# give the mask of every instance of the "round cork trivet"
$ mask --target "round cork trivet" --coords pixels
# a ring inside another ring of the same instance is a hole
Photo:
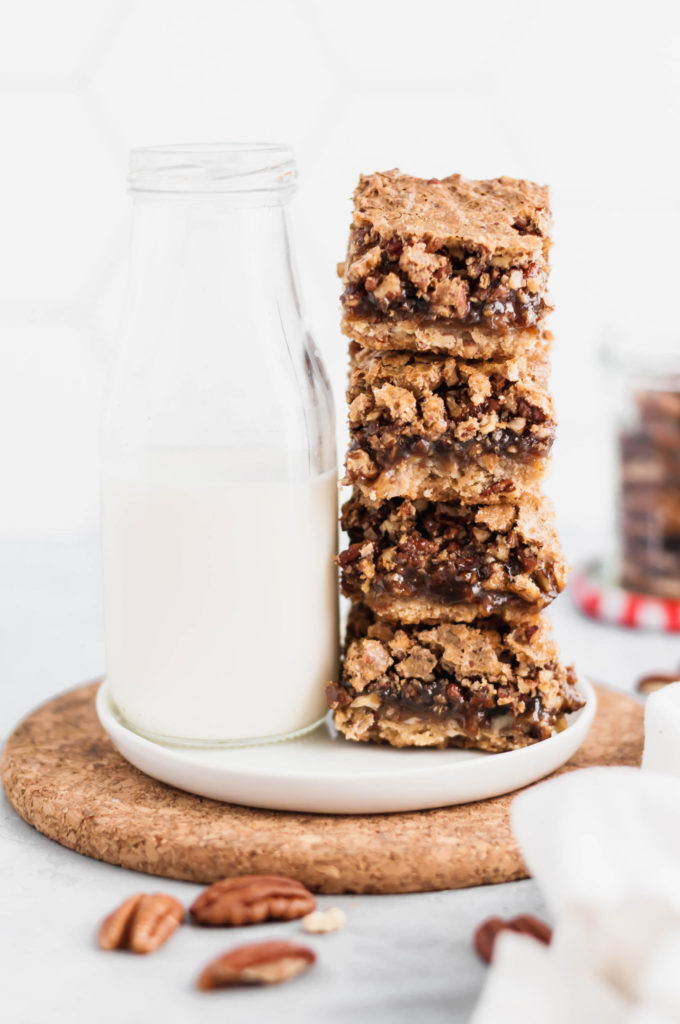
[[[386,815],[334,816],[267,811],[212,801],[185,793],[146,776],[125,761],[102,730],[95,713],[96,682],[51,699],[21,722],[6,743],[0,766],[5,792],[18,813],[41,833],[82,854],[150,874],[205,883],[236,873],[272,873],[292,875],[317,892],[395,893],[448,889],[526,878],[526,871],[510,830],[509,811],[512,795],[448,808]],[[643,707],[627,695],[598,687],[598,712],[584,745],[561,772],[594,765],[640,765],[643,743]]]

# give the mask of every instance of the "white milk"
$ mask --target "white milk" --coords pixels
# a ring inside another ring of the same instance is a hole
[[[338,655],[337,582],[333,563],[337,534],[337,488],[335,472],[299,482],[229,479],[234,470],[225,453],[198,450],[150,454],[133,464],[105,467],[102,485],[102,531],[108,678],[115,703],[130,724],[145,733],[199,742],[243,740],[289,733],[314,724],[326,711],[324,684],[336,676]]]

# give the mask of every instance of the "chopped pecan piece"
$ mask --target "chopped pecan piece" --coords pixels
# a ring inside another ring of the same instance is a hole
[[[265,875],[246,875],[217,881],[198,896],[190,908],[190,912],[198,924],[212,926],[238,926],[260,923],[267,920],[290,920],[302,917],[316,908],[316,898],[298,881],[283,876]]]
[[[398,299],[402,292],[402,287],[400,279],[394,272],[387,274],[372,290],[373,295],[377,301],[381,308],[387,309],[391,303]]]
[[[206,966],[198,978],[198,988],[204,990],[245,985],[256,985],[280,983],[291,979],[309,968],[316,960],[315,952],[306,947],[283,939],[238,947],[223,954]]]
[[[138,893],[131,896],[113,912],[105,918],[99,929],[98,936],[99,945],[103,950],[123,949],[142,954],[153,952],[166,942],[184,918],[184,909],[181,903],[173,897],[162,893],[147,894]]]
[[[474,946],[481,959],[488,963],[492,963],[494,948],[498,935],[504,931],[511,931],[529,936],[545,944],[550,944],[552,937],[552,931],[547,925],[531,915],[520,915],[507,920],[495,917],[490,918],[483,922],[477,929],[474,936]]]
[[[381,259],[381,250],[379,245],[375,245],[353,261],[348,268],[348,279],[352,282],[360,280],[371,274],[372,271],[376,269]]]
[[[421,241],[412,244],[403,245],[402,250],[398,263],[399,267],[422,293],[426,293],[436,279],[440,279],[450,268],[450,261],[444,256],[427,252],[425,243]]]
[[[346,922],[346,913],[341,909],[336,907],[332,907],[325,910],[317,910],[303,917],[302,926],[305,932],[316,934],[326,933],[342,929]]]

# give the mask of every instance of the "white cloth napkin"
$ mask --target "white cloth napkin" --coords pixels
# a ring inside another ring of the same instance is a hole
[[[645,743],[642,766],[646,770],[662,772],[680,777],[680,682],[670,684],[653,693],[648,697],[645,710]]]
[[[680,684],[674,684],[649,696],[646,710],[644,768],[596,768],[574,772],[541,784],[519,795],[512,804],[512,827],[529,870],[540,887],[554,921],[553,943],[548,947],[524,936],[504,932],[497,941],[494,961],[471,1024],[680,1024]]]

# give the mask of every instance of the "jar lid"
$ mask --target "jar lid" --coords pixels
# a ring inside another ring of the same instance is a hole
[[[620,373],[645,379],[680,376],[680,336],[665,332],[656,331],[652,325],[648,324],[636,329],[629,327],[624,330],[610,329],[606,332],[600,351],[601,357],[605,367]]]

